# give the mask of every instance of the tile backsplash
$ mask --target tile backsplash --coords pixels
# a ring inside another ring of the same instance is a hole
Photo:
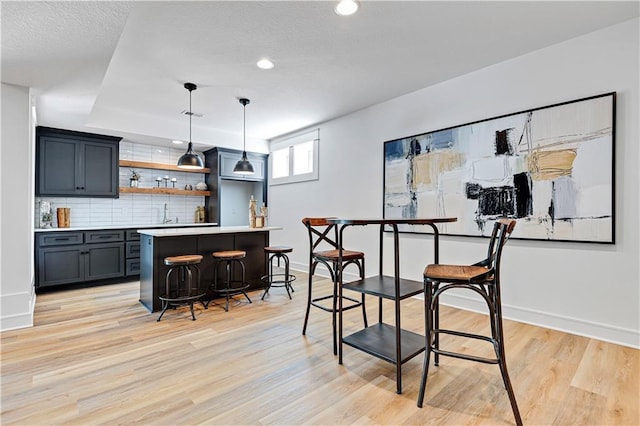
[[[193,223],[196,208],[205,204],[205,197],[199,196],[121,193],[119,199],[105,198],[50,197],[35,197],[35,225],[39,227],[39,206],[41,201],[50,201],[53,214],[53,227],[57,227],[56,218],[56,207],[69,207],[71,227],[121,225],[125,227],[129,225],[145,225],[162,224],[166,205],[167,209],[166,218],[175,223]],[[136,143],[122,140],[119,145],[120,159],[170,164],[175,164],[186,148],[167,148]],[[156,177],[177,178],[175,187],[183,189],[186,185],[190,185],[195,189],[196,184],[205,180],[205,174],[151,169],[141,169],[134,169],[140,177],[139,187],[157,187]],[[121,167],[119,173],[119,186],[126,187],[130,185],[129,179],[132,173],[129,167]],[[160,183],[161,188],[165,186],[164,178]],[[174,187],[169,180],[167,186]]]

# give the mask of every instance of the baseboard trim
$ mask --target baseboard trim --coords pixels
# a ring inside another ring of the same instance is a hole
[[[30,292],[19,293],[0,295],[0,302],[4,308],[6,306],[18,307],[26,305],[26,310],[21,312],[16,312],[6,315],[0,316],[0,332],[31,327],[33,326],[33,321],[36,297],[33,285]],[[6,308],[1,311],[6,312]]]
[[[8,316],[4,316],[0,318],[1,325],[0,332],[3,332],[17,329],[28,328],[33,326],[33,313],[23,313],[25,314],[20,314]]]
[[[631,329],[604,324],[552,313],[504,304],[502,306],[504,319],[506,319],[573,334],[633,348],[640,349],[640,331]],[[487,313],[486,306],[483,301],[459,295],[450,294],[441,296],[441,303],[444,305],[480,313]]]

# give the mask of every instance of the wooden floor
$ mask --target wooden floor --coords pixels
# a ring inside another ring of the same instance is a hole
[[[343,366],[332,353],[329,314],[313,308],[307,337],[301,334],[306,299],[305,276],[300,273],[292,302],[281,287],[261,302],[259,292],[252,293],[253,304],[237,301],[226,314],[220,306],[198,307],[196,321],[191,321],[187,310],[168,311],[160,323],[138,303],[138,282],[38,295],[34,328],[2,332],[2,425],[41,425],[142,424],[155,425],[200,424],[236,425],[240,424],[325,425],[350,424],[514,424],[513,417],[497,366],[443,357],[438,368],[431,367],[424,407],[420,410],[416,405],[423,356],[415,358],[404,365],[404,393],[397,396],[394,366],[346,346]],[[505,322],[508,364],[524,424],[640,425],[638,406],[640,380],[638,350],[509,321]],[[473,331],[485,331],[484,316],[444,307],[442,311],[443,323]],[[403,304],[403,327],[422,332],[422,301],[410,299]],[[450,348],[488,354],[482,344],[458,338],[448,342]],[[357,330],[362,320],[357,311],[347,312],[347,331]],[[370,303],[370,319],[375,321],[376,303]],[[319,280],[318,288],[330,289],[327,280]]]

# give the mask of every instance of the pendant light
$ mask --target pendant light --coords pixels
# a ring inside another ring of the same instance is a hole
[[[191,95],[192,91],[197,89],[197,86],[195,84],[186,82],[184,86],[189,92],[189,142],[188,147],[186,153],[179,158],[177,163],[177,167],[185,169],[200,169],[204,168],[204,164],[202,160],[198,155],[193,152],[193,146],[191,140],[191,123],[192,119],[191,102]]]
[[[238,100],[244,106],[243,119],[243,152],[241,160],[238,161],[235,166],[233,172],[237,174],[247,175],[254,174],[254,170],[253,165],[249,162],[247,158],[246,147],[246,105],[250,103],[250,99],[242,98]]]

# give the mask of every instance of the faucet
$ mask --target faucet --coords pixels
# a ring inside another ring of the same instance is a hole
[[[168,208],[167,203],[164,203],[164,207],[163,224],[167,224],[172,222],[172,220],[167,218]]]

